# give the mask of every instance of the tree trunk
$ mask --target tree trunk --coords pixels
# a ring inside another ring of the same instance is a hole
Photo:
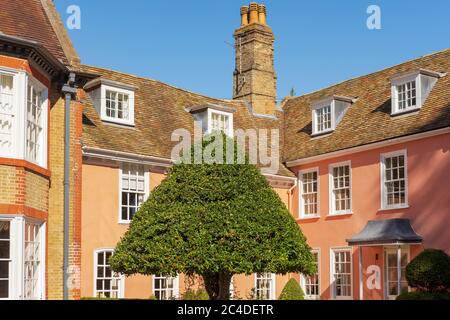
[[[225,272],[221,272],[219,273],[210,273],[202,275],[205,284],[205,288],[209,296],[210,300],[230,300],[230,290],[229,290],[231,282],[232,274]]]

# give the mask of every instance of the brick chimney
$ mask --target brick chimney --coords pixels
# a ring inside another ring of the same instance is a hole
[[[236,67],[234,72],[233,83],[233,99],[248,101],[252,107],[253,112],[259,114],[274,114],[276,103],[276,76],[274,68],[274,36],[270,27],[266,24],[267,14],[265,5],[259,4],[253,2],[248,6],[241,7],[241,26],[235,30]]]

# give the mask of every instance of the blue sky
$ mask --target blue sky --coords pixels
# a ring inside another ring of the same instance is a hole
[[[353,77],[373,72],[450,46],[450,20],[447,15],[450,11],[450,0],[420,0],[348,0],[344,1],[330,0],[301,1],[295,0],[259,1],[267,5],[268,22],[275,34],[275,65],[278,77],[278,99],[284,98],[293,87],[297,95],[313,91]],[[232,73],[234,69],[234,49],[225,43],[233,43],[233,32],[240,24],[239,6],[246,5],[251,1],[233,0],[191,0],[130,0],[124,1],[90,0],[54,0],[64,21],[68,16],[66,10],[69,5],[78,5],[81,10],[81,30],[68,30],[83,63],[112,69],[158,80],[199,93],[220,98],[230,98],[232,93]],[[381,30],[368,30],[366,26],[367,15],[366,10],[371,3],[381,7]]]

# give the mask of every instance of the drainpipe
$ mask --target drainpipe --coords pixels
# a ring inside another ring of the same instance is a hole
[[[69,300],[69,291],[68,280],[69,276],[68,272],[69,268],[69,248],[70,244],[69,233],[69,222],[70,214],[69,210],[70,198],[70,105],[72,98],[76,97],[75,78],[75,74],[71,72],[68,78],[67,83],[63,85],[62,92],[65,98],[64,141],[64,205],[63,209],[64,213],[63,221],[64,227],[63,234],[64,232],[63,253],[63,300]]]

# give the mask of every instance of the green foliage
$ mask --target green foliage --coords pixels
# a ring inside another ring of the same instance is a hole
[[[183,295],[183,300],[209,300],[209,297],[207,292],[203,289],[198,289],[197,291],[191,290],[187,290]]]
[[[423,292],[417,291],[415,292],[407,292],[403,293],[397,297],[397,300],[450,300],[450,293],[440,292],[435,293],[429,292]]]
[[[304,298],[304,293],[298,282],[294,279],[292,277],[286,284],[281,293],[279,297],[279,300],[303,300]]]
[[[181,163],[173,166],[166,179],[153,192],[134,217],[127,232],[117,245],[115,252],[110,261],[113,270],[127,275],[138,274],[152,275],[161,273],[174,276],[178,273],[203,275],[216,273],[239,274],[251,274],[257,272],[287,273],[294,272],[309,274],[315,271],[315,265],[308,245],[297,224],[279,197],[256,166],[248,164],[192,164]],[[238,157],[235,150],[235,163]],[[227,153],[224,146],[224,158]]]
[[[435,249],[426,249],[409,263],[406,268],[406,276],[409,286],[424,292],[446,292],[450,287],[450,258],[444,251]]]

